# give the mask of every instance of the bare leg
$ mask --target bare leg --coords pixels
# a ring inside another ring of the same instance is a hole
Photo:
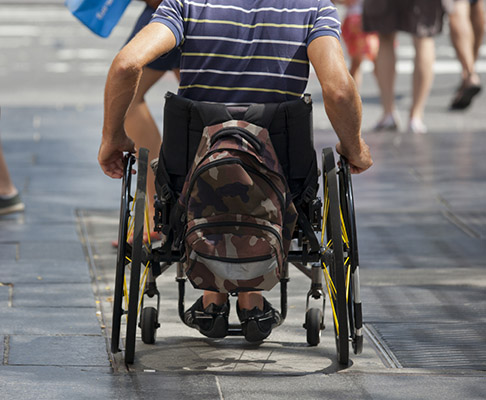
[[[416,50],[413,78],[413,85],[412,106],[410,112],[410,121],[414,120],[422,122],[426,103],[432,84],[434,76],[433,66],[435,61],[435,49],[434,38],[430,37],[426,37],[422,38],[414,37],[415,52]],[[425,132],[416,132],[419,133],[426,133]]]
[[[351,63],[349,71],[355,82],[358,89],[361,87],[362,79],[362,75],[360,67],[362,62],[362,57],[358,56],[355,56],[351,58]]]
[[[261,292],[256,291],[254,292],[243,292],[238,295],[238,301],[240,309],[246,309],[250,310],[257,306],[261,310],[263,310],[263,297]],[[203,307],[206,308],[212,303],[216,305],[222,305],[227,301],[228,295],[223,293],[219,293],[210,291],[204,291],[203,300]]]
[[[213,303],[216,305],[221,305],[227,302],[228,296],[227,294],[210,291],[205,290],[203,296],[203,307],[206,308],[211,304]]]
[[[479,53],[483,38],[485,29],[485,23],[484,4],[482,0],[480,0],[471,7],[470,14],[470,19],[472,24],[472,28],[474,33],[474,45],[473,43],[474,58],[475,62],[478,59]]]
[[[462,0],[464,1],[456,1],[454,4],[454,11],[449,15],[450,33],[451,40],[456,52],[457,57],[462,67],[462,75],[463,85],[470,85],[474,83],[478,83],[479,79],[475,72],[474,67],[475,58],[474,57],[474,42],[475,40],[474,33],[470,18],[470,2]]]
[[[137,149],[144,147],[149,150],[149,162],[158,157],[161,144],[161,136],[158,128],[151,114],[144,97],[150,88],[164,75],[165,71],[159,71],[149,68],[144,68],[137,92],[131,104],[126,116],[125,123],[125,127],[127,134],[135,143]],[[151,226],[153,223],[154,209],[153,205],[155,192],[155,176],[151,168],[149,168],[147,178],[147,192],[149,208],[149,219]],[[150,232],[152,231],[152,227],[150,227]]]
[[[255,307],[263,311],[263,297],[261,292],[256,291],[254,292],[243,292],[238,295],[238,302],[240,309],[244,309],[251,310]]]
[[[380,90],[382,107],[384,116],[390,115],[395,111],[394,94],[394,87],[396,74],[395,67],[396,58],[394,46],[396,33],[392,34],[379,34],[380,45],[376,61],[376,76],[378,85]]]

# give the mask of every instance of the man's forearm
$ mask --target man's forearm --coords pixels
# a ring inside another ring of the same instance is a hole
[[[110,69],[105,87],[104,108],[104,114],[103,135],[104,139],[113,140],[124,131],[123,126],[126,113],[135,94],[142,71],[142,69],[131,66],[125,66],[121,60],[117,57],[114,61]]]
[[[323,93],[326,112],[331,123],[341,143],[343,150],[347,153],[352,154],[360,151],[361,143],[361,135],[362,107],[360,97],[355,87],[354,82],[350,82],[345,92],[342,92],[338,95],[331,96],[326,93]]]

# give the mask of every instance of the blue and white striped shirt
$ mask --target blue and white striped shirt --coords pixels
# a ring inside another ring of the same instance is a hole
[[[309,74],[309,61],[307,55],[307,45],[317,37],[326,35],[340,38],[340,22],[336,9],[330,0],[164,0],[154,15],[152,21],[162,23],[171,29],[182,52],[179,94],[193,100],[239,105],[257,103],[281,102],[301,97],[306,87]]]

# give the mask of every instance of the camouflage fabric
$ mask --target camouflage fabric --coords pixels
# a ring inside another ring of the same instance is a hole
[[[250,290],[270,290],[278,283],[280,271],[288,252],[297,217],[297,213],[291,199],[288,187],[267,130],[244,121],[231,120],[223,123],[205,128],[192,168],[187,177],[179,202],[186,215],[186,232],[185,239],[186,259],[185,266],[187,275],[194,287],[222,292],[234,292]]]

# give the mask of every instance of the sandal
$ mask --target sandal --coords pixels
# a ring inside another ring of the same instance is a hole
[[[467,108],[471,103],[473,98],[478,94],[479,94],[482,88],[480,84],[473,84],[466,87],[466,86],[459,88],[450,107],[451,110],[463,110]]]

